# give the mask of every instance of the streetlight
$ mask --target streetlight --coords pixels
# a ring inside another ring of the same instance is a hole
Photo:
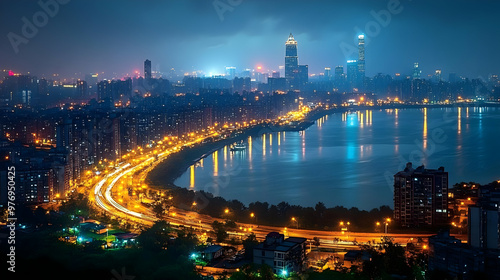
[[[254,213],[252,212],[250,215],[250,217],[254,219],[255,221],[253,222],[257,223],[257,219]]]
[[[343,223],[345,222],[342,221],[338,224],[340,225],[342,234],[344,234],[344,230],[346,232],[348,231],[348,227],[346,227],[350,225],[350,222]],[[347,238],[349,238],[348,235],[347,233]]]
[[[385,234],[387,234],[387,229],[388,225],[391,221],[390,217],[389,219],[388,217],[385,221]]]
[[[292,221],[296,222],[297,230],[299,226],[298,220],[294,217],[292,217]]]

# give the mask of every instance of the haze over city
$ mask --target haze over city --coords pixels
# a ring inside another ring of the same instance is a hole
[[[393,75],[397,73],[410,74],[413,62],[419,62],[424,77],[440,68],[446,78],[451,71],[470,78],[487,77],[498,70],[500,42],[496,29],[500,22],[497,13],[500,4],[496,1],[340,1],[229,1],[149,1],[146,5],[140,2],[122,1],[71,1],[60,5],[58,12],[45,23],[27,43],[20,43],[16,52],[7,35],[12,32],[22,37],[23,17],[33,23],[33,15],[43,10],[36,1],[1,1],[0,33],[4,35],[0,43],[0,68],[46,77],[56,74],[63,78],[83,78],[86,73],[102,73],[101,78],[120,78],[142,73],[142,63],[145,58],[153,60],[153,69],[165,73],[173,68],[181,72],[201,71],[205,75],[223,73],[226,66],[235,66],[239,72],[247,68],[254,69],[261,65],[262,71],[277,70],[283,63],[283,44],[291,31],[297,40],[300,63],[309,65],[309,74],[318,74],[326,67],[341,65],[353,57],[346,57],[346,46],[356,47],[357,35],[364,33],[366,37],[366,72],[369,77],[381,73]]]

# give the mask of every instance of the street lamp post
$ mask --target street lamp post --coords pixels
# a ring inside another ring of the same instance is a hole
[[[254,213],[252,212],[250,215],[250,217],[254,219],[254,223],[257,224],[257,219]]]
[[[388,225],[391,221],[390,217],[389,219],[388,217],[385,221],[385,234],[387,234],[387,231]]]
[[[344,234],[345,231],[347,234],[347,239],[349,238],[348,233],[348,227],[350,224],[350,222],[343,223],[345,222],[342,221],[338,224],[340,225],[342,234]]]
[[[292,217],[292,221],[296,222],[297,230],[299,226],[299,224],[298,220],[294,217]]]

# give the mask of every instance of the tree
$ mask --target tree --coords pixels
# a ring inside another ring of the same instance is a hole
[[[253,250],[259,243],[256,238],[256,234],[252,233],[244,240],[243,241],[243,246],[245,250],[245,258],[251,260],[253,259]]]
[[[145,230],[139,235],[137,239],[139,243],[144,249],[152,251],[158,251],[166,248],[169,240],[171,236],[170,234],[171,230],[170,225],[165,221],[157,221],[152,227]]]
[[[226,241],[226,240],[229,236],[229,235],[226,231],[226,227],[224,223],[221,223],[217,221],[212,222],[212,226],[216,235],[216,242],[218,242],[218,243]]]
[[[323,215],[325,212],[327,208],[326,207],[323,202],[318,202],[315,207],[315,211],[316,213],[319,217],[323,217]]]

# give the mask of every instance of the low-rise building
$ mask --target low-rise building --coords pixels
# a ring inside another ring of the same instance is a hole
[[[275,273],[279,274],[292,272],[293,271],[297,272],[302,271],[306,256],[305,254],[307,238],[291,237],[284,239],[284,235],[277,232],[271,232],[266,237],[265,241],[255,247],[253,253],[253,263],[261,265],[267,265],[271,267]]]
[[[208,262],[209,262],[222,256],[223,256],[224,250],[222,246],[218,245],[211,245],[204,249],[201,253],[201,257],[207,261]]]

